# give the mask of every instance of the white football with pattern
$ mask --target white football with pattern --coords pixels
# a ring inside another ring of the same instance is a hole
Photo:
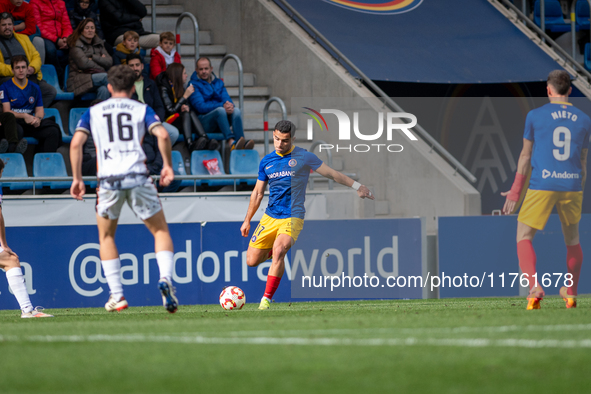
[[[241,309],[245,304],[245,295],[243,291],[238,287],[234,286],[231,286],[224,288],[219,297],[220,303],[223,309],[228,310]]]

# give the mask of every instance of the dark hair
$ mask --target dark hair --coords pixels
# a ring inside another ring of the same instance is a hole
[[[7,19],[11,19],[14,25],[14,18],[12,14],[8,12],[3,12],[1,13],[0,14],[0,21]]]
[[[11,68],[14,69],[14,68],[17,63],[24,62],[26,63],[27,67],[29,66],[29,62],[25,55],[16,55],[11,58]]]
[[[562,70],[553,70],[548,76],[547,83],[555,89],[556,93],[562,96],[568,94],[569,89],[571,85],[570,75],[566,71]]]
[[[209,66],[212,67],[211,63],[211,59],[210,61],[209,57],[208,57],[203,56],[198,58],[195,64],[197,65],[199,61],[204,60],[204,59],[208,61],[209,62]]]
[[[73,48],[75,45],[77,40],[81,37],[85,27],[90,23],[94,23],[96,29],[96,23],[93,18],[84,18],[79,24],[73,32],[67,39],[67,43],[68,47]],[[96,30],[95,31],[95,37],[96,35]]]
[[[3,168],[4,170],[5,164],[4,160],[0,159],[0,170],[1,172]]]
[[[175,97],[178,100],[185,94],[185,89],[182,78],[183,72],[185,68],[183,64],[177,63],[171,63],[168,67],[165,72],[168,79],[172,84]]]
[[[128,65],[130,61],[133,60],[137,59],[138,60],[143,64],[143,60],[141,56],[137,53],[131,53],[126,56],[126,61]]]
[[[290,133],[290,136],[293,137],[295,133],[296,129],[295,125],[290,121],[288,120],[281,120],[276,124],[274,129],[280,132],[281,133]]]
[[[117,65],[110,68],[108,72],[107,78],[109,83],[112,87],[114,91],[119,92],[126,92],[130,93],[132,89],[137,78],[134,71],[130,67],[126,65]]]

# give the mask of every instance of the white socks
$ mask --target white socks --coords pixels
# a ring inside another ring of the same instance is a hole
[[[20,267],[16,267],[6,271],[6,276],[11,289],[19,304],[22,312],[27,313],[32,311],[33,309],[26,287],[24,277],[22,271]]]
[[[160,278],[167,279],[172,284],[173,265],[174,255],[172,251],[161,251],[156,253],[157,265],[158,263],[160,274]]]
[[[110,292],[114,299],[118,301],[123,297],[123,290],[120,278],[120,270],[121,266],[120,259],[119,258],[111,260],[105,260],[101,261],[102,267],[110,289]]]

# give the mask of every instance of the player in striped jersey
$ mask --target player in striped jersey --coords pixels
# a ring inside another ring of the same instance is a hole
[[[80,201],[86,193],[81,171],[83,145],[91,133],[96,146],[97,156],[97,175],[99,183],[97,194],[96,215],[99,233],[101,263],[111,292],[109,300],[105,306],[107,311],[120,311],[128,307],[128,303],[124,296],[120,276],[120,259],[114,239],[118,220],[123,205],[126,201],[136,215],[143,221],[155,238],[156,257],[160,272],[158,287],[161,292],[165,308],[171,313],[176,312],[178,303],[172,283],[173,261],[173,245],[157,191],[150,177],[145,162],[145,156],[141,143],[146,131],[158,137],[158,146],[163,158],[163,165],[160,182],[165,187],[175,178],[171,165],[171,146],[169,136],[158,117],[150,107],[130,98],[134,91],[135,73],[128,66],[120,65],[111,68],[108,73],[109,89],[111,98],[92,107],[84,114],[77,125],[70,149],[73,177],[71,195]]]

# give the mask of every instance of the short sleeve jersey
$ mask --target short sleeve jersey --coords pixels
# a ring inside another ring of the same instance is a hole
[[[591,132],[591,118],[570,103],[564,102],[552,102],[529,112],[526,119],[524,138],[533,142],[533,149],[531,161],[532,167],[532,174],[530,180],[529,189],[536,190],[559,191],[582,191],[581,158],[581,149],[588,149]]]
[[[311,170],[316,170],[322,165],[322,161],[314,154],[309,152],[304,149],[294,146],[290,152],[284,155],[279,154],[275,151],[265,156],[260,162],[259,169],[258,180],[264,181],[268,182],[270,195],[266,214],[272,218],[281,219],[293,217],[303,219],[305,215],[305,207],[304,207],[306,187]]]
[[[124,178],[139,175],[147,175],[148,171],[145,163],[146,157],[141,143],[147,131],[151,131],[153,127],[161,124],[160,119],[149,106],[134,100],[121,98],[111,98],[88,109],[77,124],[76,131],[91,134],[96,147],[97,157],[97,175],[100,180],[106,180],[111,184],[113,180],[120,180]],[[101,184],[105,188],[115,188],[107,186]],[[115,187],[119,188],[130,188],[128,187]]]
[[[17,85],[13,77],[0,86],[0,99],[2,103],[10,103],[11,109],[12,111],[20,113],[35,114],[35,107],[42,107],[43,105],[40,89],[38,85],[32,82],[27,79],[24,86]]]

